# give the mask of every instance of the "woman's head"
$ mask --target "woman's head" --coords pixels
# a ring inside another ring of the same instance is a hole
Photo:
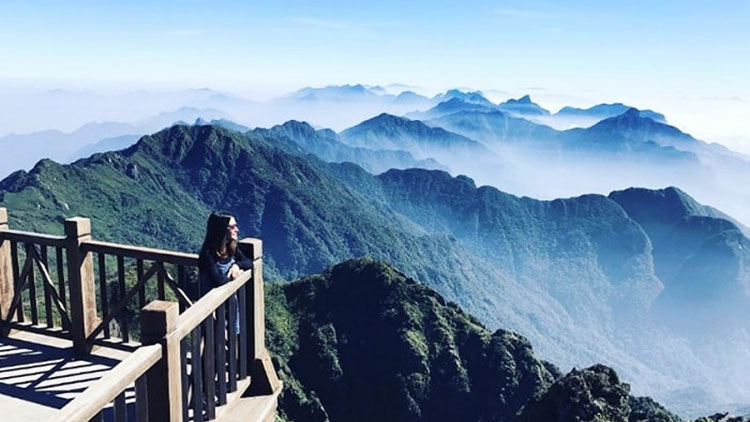
[[[213,212],[208,219],[205,239],[201,250],[224,256],[234,255],[237,243],[239,231],[236,220],[233,216],[225,212]]]

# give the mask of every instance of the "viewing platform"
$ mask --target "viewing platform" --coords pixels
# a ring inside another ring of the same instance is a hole
[[[244,238],[238,245],[253,262],[252,269],[192,303],[189,293],[197,284],[198,255],[96,241],[92,238],[90,220],[78,217],[64,220],[64,236],[10,230],[7,210],[0,207],[0,407],[3,421],[70,421],[273,421],[281,388],[265,344],[261,240]]]

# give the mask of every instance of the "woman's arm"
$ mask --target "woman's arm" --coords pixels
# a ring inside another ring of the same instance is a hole
[[[235,252],[234,259],[235,257],[235,262],[239,267],[239,268],[243,270],[247,270],[251,269],[253,264],[252,259],[246,257],[242,252],[238,246]]]

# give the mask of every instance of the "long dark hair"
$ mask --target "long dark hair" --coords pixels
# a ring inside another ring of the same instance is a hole
[[[224,257],[233,256],[236,249],[236,241],[232,239],[228,229],[230,221],[233,216],[227,212],[221,211],[215,211],[210,215],[208,219],[205,238],[201,249],[201,253],[209,253]]]

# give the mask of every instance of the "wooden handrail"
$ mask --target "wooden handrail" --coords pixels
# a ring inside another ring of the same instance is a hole
[[[252,270],[246,270],[237,279],[233,280],[226,284],[210,291],[181,314],[178,317],[175,330],[168,335],[171,337],[175,337],[180,340],[186,336],[199,325],[221,305],[250,280],[252,280]]]
[[[198,266],[198,255],[189,253],[177,252],[160,249],[142,247],[106,242],[92,240],[88,240],[81,243],[81,248],[84,253],[88,252],[101,253],[139,259],[164,262],[177,265],[194,266]]]
[[[162,347],[158,344],[147,346],[142,346],[108,372],[53,416],[55,421],[87,421],[92,419],[104,408],[160,360],[162,356]]]
[[[0,240],[8,240],[25,243],[31,243],[51,247],[65,247],[66,237],[39,233],[8,229],[0,232]]]

